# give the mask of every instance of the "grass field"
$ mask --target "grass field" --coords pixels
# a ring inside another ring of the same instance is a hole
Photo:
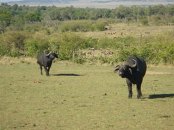
[[[51,69],[51,76],[47,77],[45,75],[41,76],[38,67],[34,62],[4,63],[1,62],[0,69],[0,117],[0,130],[174,130],[174,87],[173,83],[174,79],[174,67],[170,66],[148,66],[148,70],[142,85],[143,98],[139,100],[136,97],[136,88],[133,89],[134,94],[132,99],[127,98],[128,93],[124,78],[123,80],[117,75],[113,73],[113,66],[81,65],[75,64],[68,62],[59,62],[54,63]]]

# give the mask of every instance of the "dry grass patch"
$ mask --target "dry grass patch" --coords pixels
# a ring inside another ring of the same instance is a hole
[[[4,56],[0,57],[0,64],[7,65],[12,65],[18,63],[28,63],[28,64],[32,63],[36,63],[36,59],[35,58],[27,57],[11,57]]]
[[[109,25],[111,26],[110,30],[103,31],[85,32],[81,32],[76,34],[83,34],[84,36],[91,37],[99,38],[104,37],[114,38],[119,37],[125,37],[130,36],[139,38],[140,37],[154,36],[162,34],[165,32],[170,32],[174,30],[174,26],[141,26],[133,24],[113,24]]]

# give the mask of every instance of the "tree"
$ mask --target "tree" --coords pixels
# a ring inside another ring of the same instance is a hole
[[[25,17],[27,21],[32,23],[35,22],[40,22],[41,20],[41,13],[37,11],[33,11],[35,12],[30,12],[25,16],[27,17]]]
[[[12,15],[11,17],[11,14],[8,12],[6,12],[0,11],[0,32],[4,32],[6,27],[10,25]]]

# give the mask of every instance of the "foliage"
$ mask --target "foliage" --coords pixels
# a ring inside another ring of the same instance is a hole
[[[48,50],[49,46],[48,40],[44,37],[46,36],[41,37],[36,36],[28,39],[27,38],[25,45],[26,55],[31,56],[35,56],[39,53],[41,53],[45,51],[46,50]]]
[[[142,38],[141,43],[138,38],[127,36],[128,37],[106,38],[107,37],[100,38],[82,37],[70,32],[52,34],[51,38],[48,34],[44,33],[35,33],[31,36],[27,35],[27,33],[19,32],[8,32],[0,36],[0,55],[18,56],[22,55],[31,56],[36,56],[37,54],[46,50],[50,50],[58,52],[61,60],[73,60],[74,62],[83,63],[90,60],[94,62],[97,60],[101,61],[103,63],[107,63],[112,64],[116,62],[122,61],[126,58],[131,55],[137,55],[145,58],[148,63],[156,64],[161,63],[170,64],[174,64],[174,45],[173,32],[167,33],[153,37],[151,36]],[[93,48],[89,54],[95,52],[95,50],[99,50],[102,53],[104,53],[104,56],[100,55],[94,56],[91,58],[83,55],[87,55],[83,51],[84,49],[88,49]],[[110,49],[111,54],[108,54],[102,51]]]
[[[70,33],[64,33],[60,36],[62,37],[58,40],[60,40],[59,44],[60,42],[60,47],[59,51],[60,55],[60,58],[64,60],[68,60],[74,58],[76,51],[77,51],[85,46],[82,44],[84,44],[83,40],[84,41],[80,36]]]
[[[2,35],[1,40],[2,38],[1,44],[1,48],[5,49],[6,50],[2,51],[6,53],[6,55],[14,56],[23,55],[24,53],[24,48],[25,44],[26,34],[22,32],[17,32],[13,31],[15,32],[11,31],[13,32],[9,32]]]
[[[0,31],[5,31],[6,27],[13,26],[19,29],[23,29],[25,26],[25,24],[41,23],[48,23],[52,21],[61,21],[82,20],[91,20],[93,21],[101,19],[114,19],[115,21],[128,22],[139,22],[145,25],[150,24],[166,24],[173,23],[174,15],[174,5],[163,5],[143,6],[145,7],[139,6],[120,6],[114,9],[103,9],[85,8],[81,8],[67,7],[63,8],[52,6],[48,7],[44,6],[40,6],[32,7],[15,5],[1,4],[0,7]],[[90,23],[84,24],[84,21],[77,23],[73,21],[74,22],[66,23],[64,24],[63,31],[78,31],[84,30],[82,31],[93,30],[89,26]],[[93,29],[96,30],[103,30],[104,23],[101,22],[94,25]],[[40,27],[44,25],[40,24]]]
[[[103,31],[105,26],[107,25],[107,22],[105,21],[99,20],[95,21],[87,20],[76,20],[74,21],[67,21],[62,23],[60,27],[61,32],[65,32],[69,31],[74,32],[84,32],[97,30],[98,31]]]

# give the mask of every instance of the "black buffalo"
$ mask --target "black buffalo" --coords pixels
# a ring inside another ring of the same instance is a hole
[[[58,55],[55,53],[51,52],[47,54],[45,53],[43,53],[37,56],[37,63],[39,64],[41,72],[41,76],[42,74],[42,67],[44,67],[45,71],[47,76],[49,76],[49,72],[52,64],[52,61],[56,58],[58,58]]]
[[[137,98],[140,98],[142,95],[141,89],[141,85],[143,80],[143,78],[146,72],[147,67],[146,65],[146,61],[145,63],[144,59],[134,56],[131,57],[130,57],[121,65],[117,65],[115,69],[115,72],[118,72],[119,76],[123,77],[121,78],[126,78],[126,80],[128,88],[129,95],[127,96],[130,98],[132,98],[132,84],[136,84],[137,88]]]

